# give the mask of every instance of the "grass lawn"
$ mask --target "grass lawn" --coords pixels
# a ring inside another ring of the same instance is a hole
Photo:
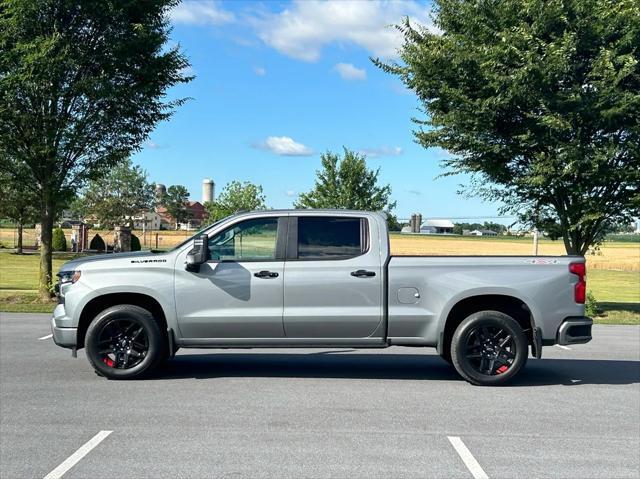
[[[587,278],[588,288],[594,294],[601,312],[595,319],[597,323],[618,324],[640,324],[640,272],[634,271],[619,271],[600,269],[589,269]],[[41,302],[38,297],[36,289],[37,288],[39,256],[35,254],[16,255],[0,249],[0,311],[13,312],[49,312],[53,310],[55,302]],[[67,253],[63,253],[54,255],[53,268],[55,274],[63,264],[77,255]]]

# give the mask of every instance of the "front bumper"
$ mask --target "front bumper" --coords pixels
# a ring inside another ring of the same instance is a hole
[[[556,343],[560,345],[582,344],[587,343],[592,339],[591,329],[592,331],[593,319],[586,317],[571,317],[564,320],[558,329]]]
[[[64,304],[58,304],[53,313],[53,317],[51,319],[51,326],[54,342],[59,346],[67,348],[74,348],[77,344],[77,327],[66,327],[65,324],[71,323],[70,319],[66,315]]]

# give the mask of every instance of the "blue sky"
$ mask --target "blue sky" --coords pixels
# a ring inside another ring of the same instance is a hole
[[[209,177],[216,182],[216,193],[231,180],[250,181],[263,185],[268,205],[277,208],[291,207],[296,195],[312,188],[321,153],[327,150],[341,151],[343,146],[366,153],[368,166],[381,169],[380,181],[391,184],[399,218],[407,217],[413,212],[420,212],[427,217],[466,217],[495,215],[498,206],[455,194],[465,177],[434,178],[443,172],[439,165],[447,153],[436,149],[426,150],[414,142],[412,117],[421,115],[417,99],[395,78],[377,69],[369,60],[370,56],[393,59],[400,39],[390,25],[407,15],[414,21],[429,26],[429,4],[417,1],[395,2],[314,2],[309,0],[285,2],[199,1],[187,0],[171,13],[174,29],[171,39],[179,44],[190,59],[195,80],[172,90],[170,95],[192,97],[169,121],[160,124],[134,160],[147,170],[150,180],[158,183],[186,185],[194,200],[200,200],[202,178]]]

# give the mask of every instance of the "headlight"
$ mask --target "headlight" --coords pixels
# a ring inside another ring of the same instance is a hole
[[[81,271],[65,271],[57,273],[60,280],[60,285],[63,285],[69,283],[73,284],[79,280],[81,275]]]

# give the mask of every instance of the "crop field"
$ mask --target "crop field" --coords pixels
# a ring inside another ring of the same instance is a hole
[[[441,237],[430,235],[417,235],[391,234],[391,252],[396,255],[529,255],[533,254],[532,238],[493,238],[471,237]],[[634,272],[640,271],[640,243],[610,242],[605,242],[594,253],[586,256],[589,269],[599,269]],[[543,239],[539,242],[538,255],[565,255],[566,251],[562,242]]]

